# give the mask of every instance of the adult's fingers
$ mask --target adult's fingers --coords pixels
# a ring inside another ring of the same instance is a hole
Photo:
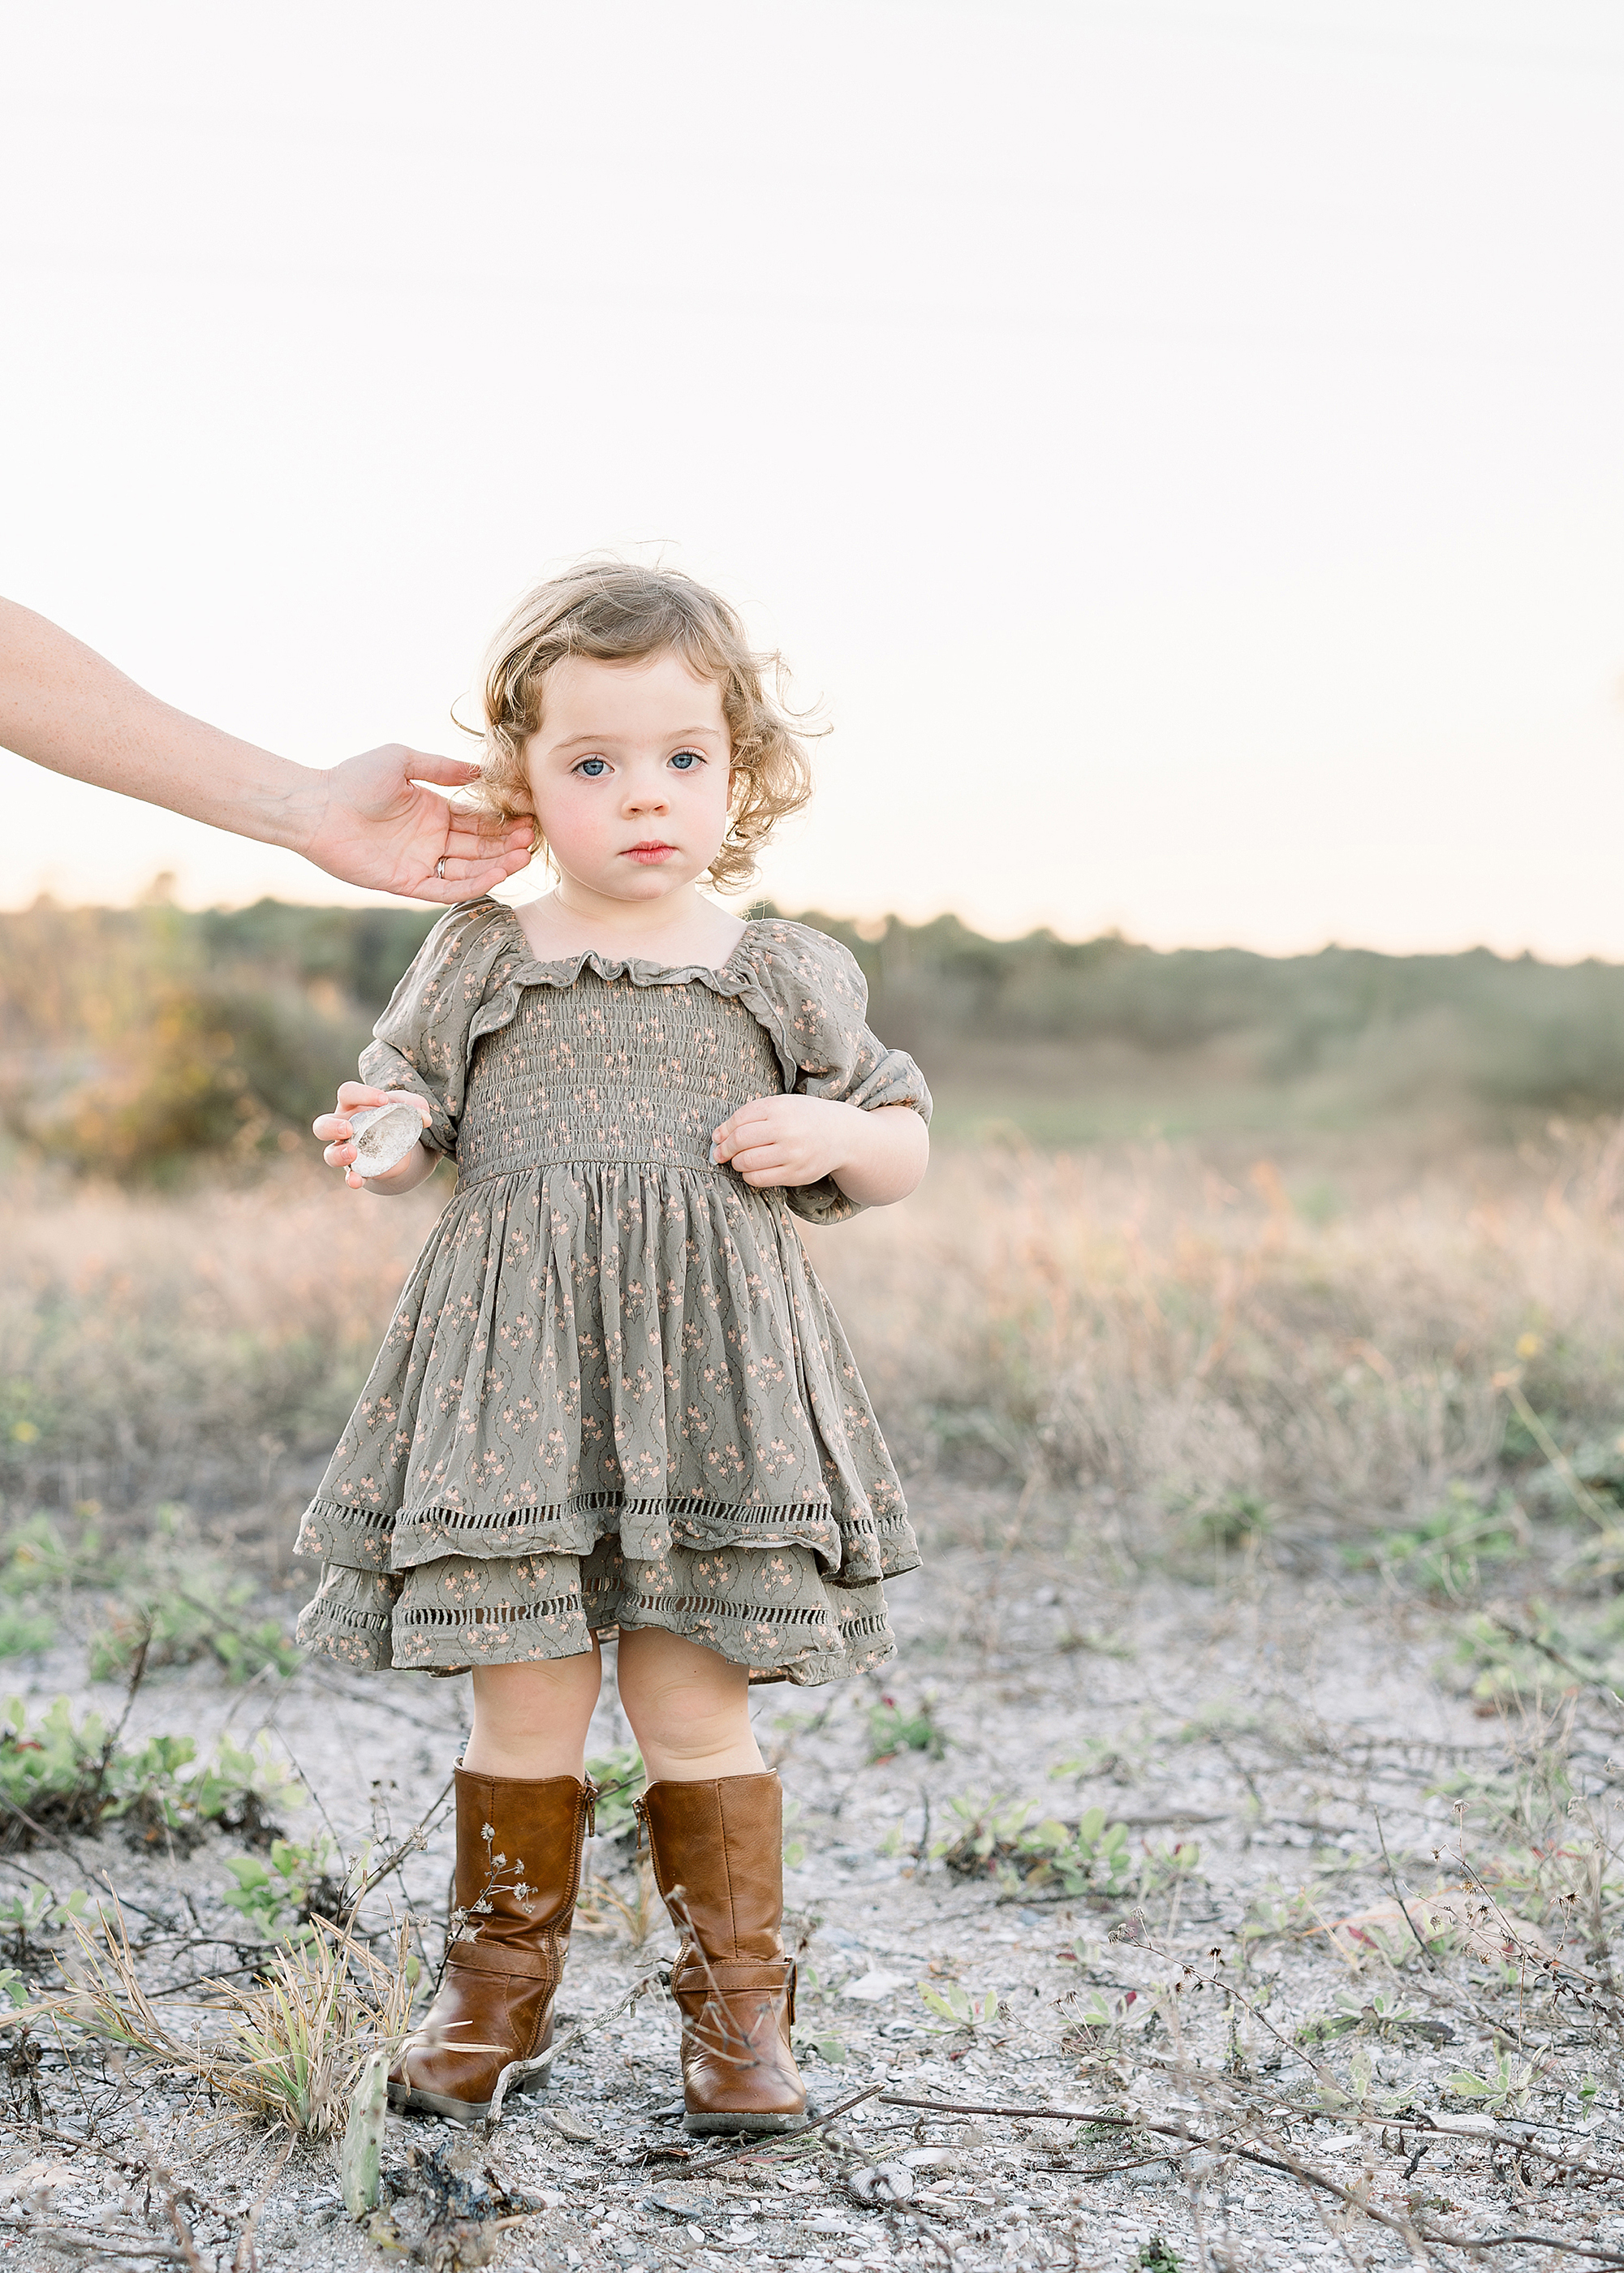
[[[455,786],[464,786],[478,776],[480,769],[477,761],[420,752],[408,748],[404,754],[404,777],[412,781],[429,782]]]
[[[531,848],[535,836],[535,822],[527,818],[508,821],[464,807],[450,806],[445,851],[449,866],[453,859],[490,859],[501,851]]]
[[[432,904],[449,905],[476,898],[490,892],[529,865],[532,855],[528,847],[504,853],[499,858],[477,865],[471,861],[446,861],[445,876],[431,871],[413,886],[409,896]]]

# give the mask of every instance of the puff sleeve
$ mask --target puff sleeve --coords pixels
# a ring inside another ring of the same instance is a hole
[[[374,1088],[408,1090],[428,1099],[432,1116],[422,1139],[430,1149],[454,1158],[476,1016],[488,994],[519,961],[505,909],[486,898],[456,906],[436,924],[396,990],[359,1060],[361,1078]]]
[[[867,983],[855,958],[842,943],[802,924],[770,920],[759,926],[750,960],[754,979],[769,1007],[787,1090],[871,1109],[894,1105],[909,1105],[928,1121],[932,1109],[930,1091],[918,1066],[906,1053],[884,1046],[866,1024]],[[836,1224],[861,1212],[863,1205],[842,1193],[831,1177],[810,1186],[786,1188],[784,1197],[791,1211],[814,1224]]]

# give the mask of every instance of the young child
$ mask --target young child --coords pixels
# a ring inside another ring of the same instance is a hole
[[[486,2114],[502,2068],[546,2049],[591,1804],[583,1745],[600,1683],[599,1642],[618,1635],[618,1689],[650,1779],[641,1804],[658,1885],[684,1939],[673,1973],[690,2131],[778,2130],[803,2119],[805,2095],[790,2051],[795,1969],[782,1950],[782,1789],[759,1753],[746,1707],[752,1680],[816,1684],[867,1670],[893,1653],[881,1579],[918,1565],[900,1486],[842,1329],[805,1257],[792,1217],[828,1224],[907,1196],[924,1173],[930,1096],[917,1066],[867,1030],[865,982],[843,946],[795,921],[737,919],[699,888],[737,889],[752,874],[752,852],[810,794],[805,760],[728,605],[684,575],[592,563],[534,590],[498,634],[485,671],[483,791],[500,819],[530,815],[558,879],[550,896],[516,911],[485,898],[453,909],[432,931],[316,1136],[359,1188],[349,1113],[412,1093],[424,1125],[414,1153],[368,1189],[400,1194],[453,1156],[459,1182],[410,1275],[373,1372],[303,1525],[298,1548],[325,1564],[300,1639],[350,1666],[473,1673],[474,1727],[457,1774],[456,1905],[469,1913],[429,2014],[389,2080],[393,2103],[471,2122]]]

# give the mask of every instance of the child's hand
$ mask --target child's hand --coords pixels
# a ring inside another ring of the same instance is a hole
[[[740,1108],[713,1133],[713,1159],[731,1166],[747,1183],[759,1188],[800,1187],[834,1174],[847,1164],[866,1117],[860,1108],[841,1102],[791,1093],[756,1099]]]
[[[336,1112],[318,1116],[312,1124],[312,1134],[325,1143],[324,1159],[328,1166],[344,1168],[347,1185],[384,1191],[411,1188],[425,1173],[423,1147],[420,1144],[387,1174],[366,1180],[355,1168],[356,1154],[349,1114],[369,1107],[411,1102],[419,1108],[426,1129],[430,1119],[430,1106],[425,1099],[406,1090],[385,1091],[347,1081],[338,1088]]]

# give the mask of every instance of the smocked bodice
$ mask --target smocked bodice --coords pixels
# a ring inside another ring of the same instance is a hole
[[[526,986],[512,1020],[475,1044],[456,1149],[462,1186],[496,1175],[552,1165],[615,1162],[711,1171],[712,1133],[734,1110],[753,1099],[779,1094],[783,1085],[773,1040],[744,1001],[692,984],[651,984],[601,977],[588,968],[567,988]]]

